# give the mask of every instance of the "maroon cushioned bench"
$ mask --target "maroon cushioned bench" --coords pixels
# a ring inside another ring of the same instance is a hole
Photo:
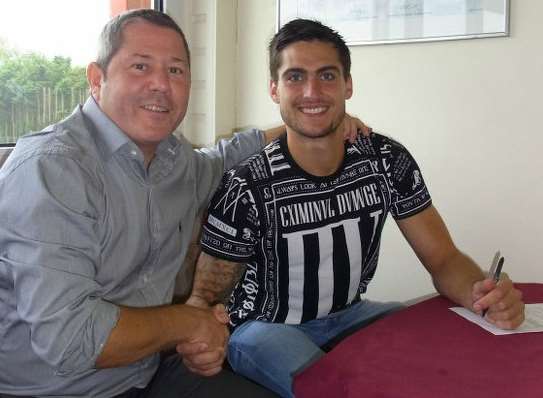
[[[402,398],[476,398],[480,397],[505,398],[519,397],[526,398],[543,398],[543,333],[530,333],[496,336],[447,309],[455,304],[442,297],[435,297],[412,306],[378,321],[348,337],[326,355],[295,378],[294,389],[297,398],[325,397]],[[523,291],[525,303],[543,302],[543,284],[516,284]]]

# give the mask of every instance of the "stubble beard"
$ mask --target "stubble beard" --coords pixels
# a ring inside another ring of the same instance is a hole
[[[303,125],[296,120],[296,117],[289,117],[289,115],[281,109],[280,110],[281,116],[286,126],[298,134],[306,138],[313,139],[317,139],[326,137],[334,133],[340,125],[345,115],[345,112],[336,119],[331,122],[330,125],[324,128],[319,131],[310,131],[304,128]]]

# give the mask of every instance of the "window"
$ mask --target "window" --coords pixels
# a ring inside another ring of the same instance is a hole
[[[162,8],[160,0],[16,0],[2,3],[0,15],[0,147],[15,143],[18,137],[30,131],[38,131],[50,124],[56,122],[69,115],[78,103],[84,102],[88,94],[85,72],[86,65],[94,59],[96,51],[96,44],[101,29],[110,17],[128,9],[139,8]]]

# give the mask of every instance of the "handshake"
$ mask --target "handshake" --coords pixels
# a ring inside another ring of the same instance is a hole
[[[187,312],[188,316],[194,317],[193,322],[188,323],[196,326],[188,333],[191,337],[186,341],[181,342],[176,345],[176,350],[183,358],[183,362],[190,371],[203,376],[212,376],[220,372],[226,355],[226,348],[230,334],[227,326],[229,322],[229,317],[223,304],[217,304],[211,307],[204,300],[192,295],[183,306]]]

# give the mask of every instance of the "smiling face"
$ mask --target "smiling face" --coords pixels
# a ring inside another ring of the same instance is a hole
[[[290,44],[281,51],[281,64],[278,70],[278,79],[270,81],[270,94],[275,103],[280,105],[281,116],[287,127],[287,131],[309,138],[318,138],[327,136],[335,132],[343,120],[345,113],[345,100],[350,98],[352,94],[352,82],[350,76],[345,79],[337,51],[331,43],[314,40],[312,41],[300,41]]]
[[[125,25],[122,35],[122,45],[113,57],[105,73],[96,63],[90,64],[87,72],[92,94],[103,112],[129,137],[138,145],[147,158],[152,157],[158,143],[172,133],[185,116],[188,104],[190,88],[190,69],[187,54],[181,36],[172,29],[151,24],[142,20],[137,20]]]

